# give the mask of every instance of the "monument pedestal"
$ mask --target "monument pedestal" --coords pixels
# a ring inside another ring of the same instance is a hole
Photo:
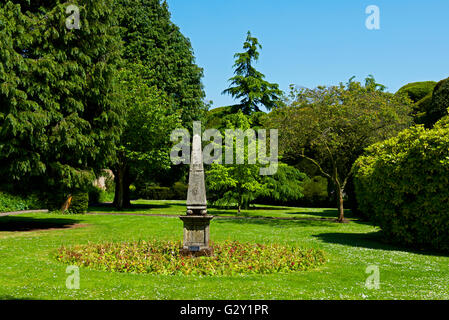
[[[209,241],[210,237],[209,230],[210,222],[213,218],[213,216],[207,215],[189,215],[187,216],[180,216],[180,218],[184,224],[184,236],[183,247],[180,252],[182,255],[195,256],[211,256],[213,252],[212,253],[212,248],[209,247]]]

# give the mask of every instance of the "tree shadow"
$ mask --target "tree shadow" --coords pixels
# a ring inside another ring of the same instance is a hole
[[[272,210],[275,211],[290,210],[293,208],[289,207],[284,207],[268,205],[265,205],[261,207],[259,206],[251,206],[247,209],[243,209],[241,210],[246,210],[255,211],[259,210],[263,211],[264,210],[268,211]],[[237,211],[237,207],[235,206],[224,206],[208,205],[208,208],[211,209],[222,211],[224,210]]]
[[[13,232],[25,232],[41,230],[60,229],[64,229],[73,228],[79,225],[80,220],[69,219],[63,218],[54,218],[38,219],[30,217],[6,216],[0,218],[0,231]]]
[[[295,211],[285,212],[285,214],[292,215],[307,215],[320,217],[325,218],[337,218],[338,216],[338,210],[329,208],[319,210],[315,211],[310,211],[310,208],[296,208],[301,210],[299,211]],[[348,218],[357,218],[352,214],[351,210],[347,209],[346,211],[345,209],[345,217]]]
[[[378,232],[362,233],[323,233],[312,236],[325,242],[355,247],[357,247],[380,250],[397,251],[403,251],[418,254],[437,256],[449,256],[449,253],[433,250],[435,249],[410,247],[398,244],[385,242],[382,231],[376,231]]]
[[[96,212],[118,212],[122,211],[131,212],[141,212],[142,210],[161,209],[165,209],[173,207],[173,205],[167,204],[133,204],[129,207],[124,208],[121,210],[117,209],[112,203],[102,203],[98,204],[94,204],[89,206],[89,212],[95,211]]]
[[[283,228],[306,227],[323,227],[325,222],[335,223],[330,220],[326,220],[309,218],[284,219],[274,218],[260,217],[242,218],[221,218],[213,221],[216,223],[234,223],[239,225],[246,224]]]

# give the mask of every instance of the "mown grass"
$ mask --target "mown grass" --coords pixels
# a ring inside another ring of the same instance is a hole
[[[80,290],[70,290],[66,288],[66,265],[55,260],[54,255],[59,247],[93,242],[151,240],[182,240],[182,222],[175,217],[167,217],[127,215],[81,215],[25,214],[18,216],[0,217],[0,298],[7,299],[231,299],[449,299],[449,255],[441,253],[418,251],[383,243],[378,228],[354,219],[346,224],[308,218],[336,217],[335,209],[272,208],[248,211],[249,216],[263,215],[304,217],[308,219],[300,220],[253,219],[214,219],[211,224],[211,239],[217,241],[234,240],[267,244],[272,243],[321,249],[326,251],[327,263],[317,269],[286,274],[223,276],[170,276],[147,274],[119,273],[80,268]],[[151,200],[152,209],[145,209],[147,213],[172,214],[184,214],[182,204]],[[378,266],[380,273],[380,290],[370,289],[364,285],[367,278],[366,268],[371,265]]]

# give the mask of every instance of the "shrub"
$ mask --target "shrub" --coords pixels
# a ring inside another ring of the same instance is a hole
[[[449,250],[449,127],[442,126],[430,130],[417,126],[403,131],[396,137],[369,147],[364,155],[355,162],[355,186],[358,205],[360,210],[376,224],[381,227],[385,235],[392,240],[406,245],[425,246],[430,246],[437,249]]]
[[[56,258],[61,262],[95,269],[111,271],[161,274],[170,275],[178,274],[193,275],[219,275],[283,273],[307,270],[325,263],[324,253],[317,249],[305,249],[271,244],[267,245],[242,243],[229,241],[212,245],[214,255],[210,257],[187,257],[180,255],[181,242],[140,241],[128,243],[113,243],[78,245],[70,248],[62,247],[58,250]]]
[[[429,113],[429,117],[432,125],[449,113],[446,111],[449,107],[449,78],[448,78],[441,81],[435,86],[432,97],[432,107]]]
[[[6,212],[17,211],[37,209],[42,209],[42,205],[38,197],[33,194],[25,197],[14,195],[8,193],[0,192],[0,212]]]
[[[68,211],[72,214],[82,214],[87,212],[88,208],[89,201],[89,197],[87,192],[75,192],[72,197],[72,201]]]
[[[175,195],[173,191],[169,188],[167,187],[151,186],[147,186],[140,190],[138,194],[140,198],[144,199],[153,200],[171,200],[173,199]]]
[[[92,185],[93,186],[90,186],[88,190],[88,194],[89,204],[96,204],[101,202],[100,197],[101,199],[101,195],[103,192],[104,191],[100,188],[96,186]]]
[[[173,185],[172,189],[174,193],[174,196],[176,200],[185,200],[187,197],[188,185],[182,182],[177,182]]]
[[[429,94],[420,100],[414,105],[413,110],[413,115],[415,124],[423,124],[426,128],[431,128],[435,122],[432,118],[431,115],[433,106],[432,103],[432,93],[429,93]]]
[[[417,102],[433,92],[434,88],[435,87],[437,83],[433,81],[425,81],[421,82],[416,82],[410,83],[400,88],[397,92],[397,94],[406,94],[413,102]]]

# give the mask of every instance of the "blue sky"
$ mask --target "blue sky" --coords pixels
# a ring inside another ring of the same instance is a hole
[[[203,81],[208,99],[214,102],[213,107],[234,104],[233,98],[220,93],[229,86],[228,79],[233,76],[234,53],[240,52],[248,30],[259,40],[263,47],[256,68],[266,75],[266,80],[279,84],[282,90],[287,91],[290,84],[308,87],[337,84],[354,76],[360,81],[372,73],[378,82],[386,85],[389,91],[394,92],[409,81],[440,80],[449,76],[449,0],[370,0],[219,0],[168,0],[173,21],[179,26],[183,34],[191,40],[198,65],[204,69]],[[365,26],[367,15],[364,10],[370,5],[377,5],[380,10],[380,30],[368,30]]]

